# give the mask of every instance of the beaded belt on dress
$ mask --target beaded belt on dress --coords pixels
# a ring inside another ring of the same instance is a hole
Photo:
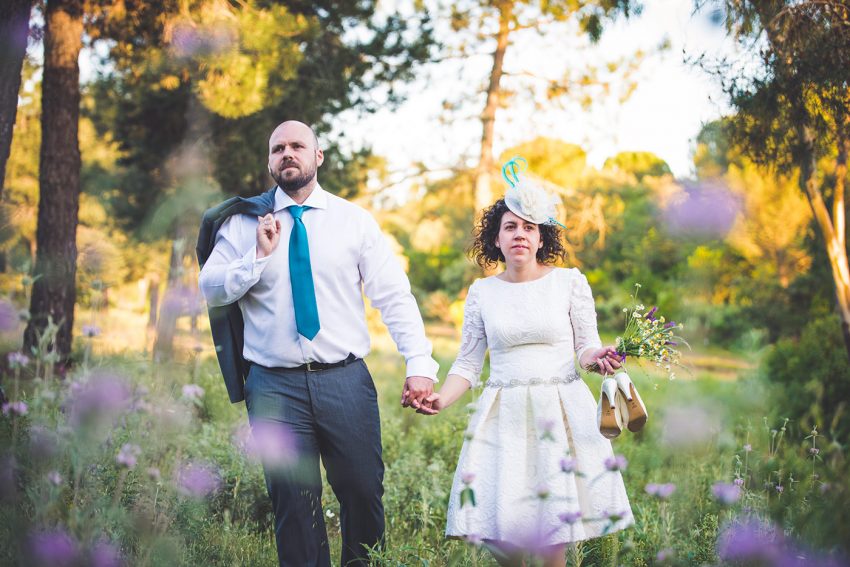
[[[580,379],[580,375],[575,370],[566,376],[555,376],[547,378],[532,378],[525,380],[516,379],[506,380],[488,379],[484,386],[486,388],[510,388],[524,386],[553,385],[556,384],[568,384]]]

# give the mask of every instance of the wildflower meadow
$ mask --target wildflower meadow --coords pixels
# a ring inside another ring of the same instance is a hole
[[[43,358],[15,351],[7,355],[4,385],[9,383],[0,421],[0,498],[1,565],[271,565],[276,563],[270,504],[265,493],[261,464],[297,469],[299,456],[285,428],[250,432],[243,404],[230,405],[210,348],[188,350],[183,359],[157,365],[142,355],[98,355],[99,328],[84,339],[85,362],[65,371]],[[848,485],[842,447],[815,428],[807,430],[771,411],[768,389],[756,366],[733,377],[692,366],[691,376],[670,380],[666,372],[651,365],[630,370],[651,413],[645,431],[613,439],[615,454],[604,468],[622,472],[634,514],[634,527],[568,548],[567,565],[846,565]],[[379,392],[384,446],[387,536],[384,548],[373,550],[375,565],[493,565],[481,542],[449,540],[443,536],[449,488],[470,410],[462,403],[437,416],[425,417],[399,407],[402,363],[387,337],[379,334],[369,363]],[[328,485],[324,485],[323,508],[334,552],[339,546],[338,505]],[[436,339],[438,360],[448,366],[458,342],[454,337]],[[560,463],[563,474],[573,474],[574,463],[566,456]],[[461,495],[465,506],[476,506],[472,488]],[[598,389],[599,375],[584,375],[591,389]],[[565,511],[560,520],[570,525],[579,519]],[[611,525],[619,519],[613,509],[607,512]],[[696,357],[684,354],[683,365]]]

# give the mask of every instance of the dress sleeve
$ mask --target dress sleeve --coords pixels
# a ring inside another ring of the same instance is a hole
[[[572,281],[572,293],[570,305],[570,318],[573,330],[576,355],[579,361],[584,353],[589,349],[602,347],[597,328],[597,316],[592,291],[584,274],[575,269]]]
[[[465,303],[461,342],[458,355],[449,372],[460,376],[469,381],[472,387],[477,387],[482,370],[487,347],[487,342],[484,325],[481,315],[477,282],[474,282],[470,287]]]

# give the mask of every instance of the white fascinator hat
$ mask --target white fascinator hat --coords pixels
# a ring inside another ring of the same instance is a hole
[[[503,177],[509,186],[504,198],[506,204],[509,210],[519,217],[535,224],[552,224],[567,228],[555,219],[556,213],[556,204],[560,204],[560,199],[547,191],[543,187],[521,174],[528,167],[525,159],[517,156],[512,158],[503,165],[502,170]]]

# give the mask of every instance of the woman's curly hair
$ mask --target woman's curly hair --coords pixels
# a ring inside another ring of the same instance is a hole
[[[502,218],[505,212],[509,211],[504,199],[500,199],[484,211],[474,230],[474,241],[469,249],[469,253],[480,267],[487,268],[496,265],[500,262],[504,262],[505,258],[500,248],[496,246]],[[560,226],[548,224],[539,224],[538,227],[543,245],[536,253],[537,262],[548,265],[564,259],[565,249],[562,242]]]

